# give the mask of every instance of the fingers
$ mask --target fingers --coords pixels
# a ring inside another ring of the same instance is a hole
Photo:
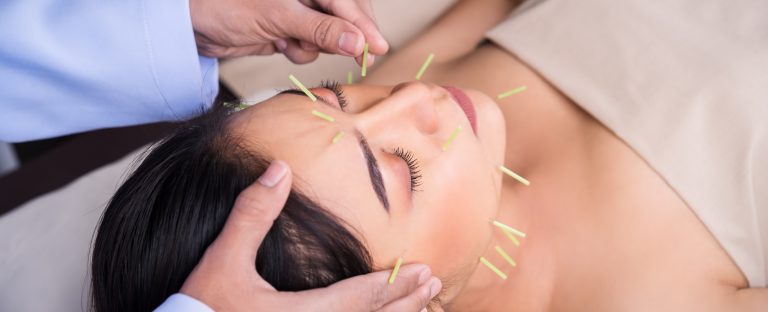
[[[389,45],[381,34],[375,22],[370,0],[343,1],[317,0],[318,4],[327,12],[350,22],[362,31],[365,38],[365,42],[369,43],[369,52],[376,55],[385,55],[389,48]]]
[[[393,284],[388,284],[388,280],[391,270],[375,272],[341,281],[326,288],[307,291],[303,295],[308,296],[306,302],[312,302],[312,310],[325,311],[374,311],[407,297],[410,302],[429,302],[429,291],[416,292],[420,287],[427,284],[431,277],[431,272],[427,266],[422,264],[409,264],[401,267],[398,275]],[[426,306],[425,305],[412,311],[418,311]]]
[[[285,162],[274,160],[258,180],[241,192],[237,199],[224,227],[213,245],[219,250],[224,250],[232,260],[237,261],[232,265],[252,268],[255,260],[257,251],[261,243],[285,204],[291,188],[291,176],[290,169]]]
[[[297,18],[285,19],[277,22],[276,25],[288,37],[313,44],[326,52],[348,56],[356,56],[362,53],[365,39],[362,32],[353,24],[341,18],[321,13],[303,6],[298,11],[296,16],[302,16],[302,18]]]
[[[414,311],[421,311],[425,309],[436,295],[438,295],[442,287],[441,281],[435,277],[431,277],[429,281],[407,296],[394,301],[378,310],[380,312]]]
[[[368,58],[366,66],[369,67],[371,67],[375,62],[375,55],[371,54],[368,54]],[[358,65],[362,66],[363,55],[362,55],[355,57],[355,60]]]
[[[287,39],[289,40],[284,40],[286,44],[285,43],[285,48],[281,51],[290,61],[296,64],[304,64],[312,62],[318,58],[319,54],[319,48],[313,44],[302,41],[303,42],[298,42],[293,39]]]

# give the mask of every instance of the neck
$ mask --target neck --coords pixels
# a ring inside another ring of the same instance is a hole
[[[494,235],[483,256],[507,275],[507,279],[503,280],[480,262],[464,289],[459,293],[448,308],[457,311],[507,311],[513,307],[523,311],[542,311],[547,309],[555,281],[554,276],[556,264],[555,248],[558,214],[557,207],[546,202],[552,195],[547,193],[549,181],[545,176],[552,165],[548,150],[550,140],[545,133],[532,131],[535,125],[529,126],[533,121],[519,120],[510,123],[510,116],[504,116],[508,119],[507,126],[507,153],[505,164],[531,181],[531,186],[525,186],[512,179],[505,177],[502,188],[497,220],[527,234],[525,238],[516,237],[520,243],[519,247],[499,229],[494,226]],[[500,246],[516,263],[515,267],[496,251],[495,246]],[[530,118],[533,114],[529,112],[522,114],[518,111],[508,115],[524,115]],[[532,133],[536,133],[537,139],[531,141]],[[517,142],[513,146],[510,142]]]
[[[483,264],[479,263],[463,289],[446,309],[454,311],[507,311],[512,307],[524,311],[542,311],[547,309],[554,279],[555,258],[553,253],[551,236],[547,226],[539,218],[540,214],[532,215],[532,205],[525,205],[521,194],[528,190],[508,182],[502,192],[501,205],[496,219],[526,233],[526,238],[518,238],[519,247],[500,230],[495,229],[492,240],[483,256],[507,275],[507,279],[503,280]],[[507,262],[496,250],[495,246],[500,246],[515,262],[515,266]]]

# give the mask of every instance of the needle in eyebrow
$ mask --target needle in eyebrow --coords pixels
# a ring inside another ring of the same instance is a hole
[[[290,74],[289,77],[290,80],[303,92],[314,102],[318,101],[314,94],[307,89],[305,85],[300,82],[294,75]]]
[[[322,112],[316,110],[312,110],[312,113],[313,115],[325,120],[329,122],[334,122],[335,120],[334,118]]]
[[[497,96],[497,99],[502,99],[518,93],[520,93],[527,90],[527,86],[521,86],[516,88],[502,93]]]
[[[461,125],[459,125],[451,134],[448,140],[443,144],[442,149],[443,151],[447,151],[448,148],[455,139],[456,138],[458,134],[462,129]]]
[[[415,78],[417,79],[415,80],[420,80],[425,71],[432,61],[434,57],[434,53],[430,53],[425,61],[419,70]]]
[[[496,244],[495,249],[508,263],[514,267],[516,266],[516,262],[498,245],[497,246]]]
[[[526,234],[523,232],[513,228],[496,220],[495,219],[492,223],[493,225],[498,227],[504,231],[507,231],[522,238],[526,238]]]
[[[490,262],[486,259],[484,257],[480,257],[479,259],[481,263],[482,263],[491,270],[499,276],[502,280],[506,280],[507,279],[507,275],[500,270]]]
[[[398,258],[391,274],[388,280],[389,285],[390,284],[393,284],[396,277],[398,273],[403,260],[403,258],[402,257],[398,257]]]
[[[348,71],[347,76],[347,84],[351,85],[353,82],[353,76],[352,71]]]
[[[531,182],[504,166],[499,164],[498,169],[501,171],[505,174],[513,178],[519,182],[529,187],[530,183]]]

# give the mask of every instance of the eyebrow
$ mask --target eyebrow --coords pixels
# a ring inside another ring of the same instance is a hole
[[[365,158],[366,164],[373,188],[379,201],[380,201],[385,210],[389,211],[389,202],[388,197],[381,173],[380,167],[369,146],[365,137],[358,131],[356,131],[359,139],[359,145],[363,152]],[[306,95],[303,91],[296,89],[288,89],[278,93],[278,95],[285,94],[299,95],[300,96],[306,97]],[[335,107],[335,105],[327,101],[321,97],[316,97],[322,102]]]
[[[385,210],[389,211],[389,203],[387,193],[377,161],[372,152],[364,136],[358,132],[359,141],[359,145],[363,151],[372,185],[379,201],[381,202]]]

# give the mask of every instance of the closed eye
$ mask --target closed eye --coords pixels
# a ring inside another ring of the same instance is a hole
[[[410,188],[412,192],[419,191],[419,187],[422,183],[418,159],[416,159],[413,153],[402,148],[398,147],[391,153],[396,156],[397,156],[403,160],[406,164],[409,170],[410,182]]]

